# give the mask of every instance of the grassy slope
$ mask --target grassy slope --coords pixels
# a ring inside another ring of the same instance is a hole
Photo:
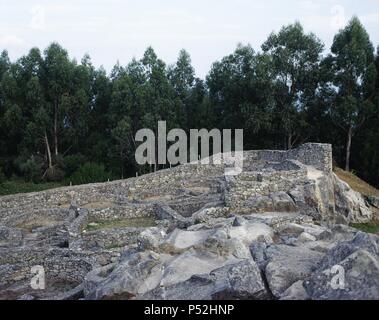
[[[337,176],[344,181],[347,182],[352,189],[362,194],[367,196],[371,195],[375,196],[379,196],[379,190],[365,182],[355,175],[353,173],[345,171],[340,168],[335,168],[334,171]]]
[[[370,195],[375,196],[379,196],[379,190],[362,180],[352,173],[343,170],[339,168],[335,168],[334,171],[339,178],[344,181],[348,183],[352,189],[364,195],[368,196]],[[374,221],[367,223],[356,224],[352,224],[352,226],[363,231],[371,233],[379,234],[379,210],[378,210]]]
[[[21,193],[36,192],[63,186],[63,184],[59,183],[43,183],[37,184],[30,182],[26,182],[22,180],[8,180],[1,184],[0,185],[0,196],[3,195],[7,195]]]

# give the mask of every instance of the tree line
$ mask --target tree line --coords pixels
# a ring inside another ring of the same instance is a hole
[[[306,33],[299,22],[282,27],[279,32],[270,34],[258,52],[249,45],[238,45],[234,52],[214,63],[204,81],[196,76],[189,54],[182,49],[175,64],[166,65],[149,46],[140,60],[134,59],[125,67],[117,63],[108,76],[104,69],[94,67],[89,56],[85,55],[80,62],[70,58],[67,51],[55,42],[50,45],[42,52],[36,47],[15,62],[11,62],[5,49],[0,56],[0,181],[17,177],[36,182],[49,181],[70,181],[80,183],[127,177],[153,170],[148,166],[137,166],[134,157],[136,148],[135,133],[143,127],[156,131],[158,120],[166,120],[168,129],[181,128],[187,131],[191,128],[244,129],[244,149],[289,149],[305,142],[333,143],[335,164],[354,171],[360,176],[379,187],[379,47],[376,51],[363,25],[355,16],[335,37],[329,53],[325,54],[324,44],[312,33]]]

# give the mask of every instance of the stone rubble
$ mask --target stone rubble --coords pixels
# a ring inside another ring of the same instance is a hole
[[[333,174],[331,146],[323,144],[306,144],[296,149],[285,151],[244,151],[244,168],[240,175],[227,177],[224,173],[229,164],[227,159],[220,164],[188,164],[125,180],[55,189],[42,192],[0,197],[0,299],[54,299],[58,300],[79,299],[271,299],[295,300],[316,299],[379,299],[379,237],[361,232],[348,226],[349,223],[370,221],[378,207],[378,198],[364,198]],[[44,290],[32,289],[30,285],[33,274],[30,269],[38,264],[45,269],[46,285]],[[343,268],[343,283],[334,289],[335,271]]]

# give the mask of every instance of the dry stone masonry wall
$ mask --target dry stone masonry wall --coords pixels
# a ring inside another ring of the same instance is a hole
[[[332,149],[330,145],[309,143],[289,151],[259,150],[244,152],[243,172],[235,176],[224,175],[225,169],[231,165],[227,155],[220,164],[214,164],[215,157],[209,157],[210,164],[187,164],[125,180],[60,188],[41,192],[0,197],[0,299],[113,299],[117,298],[158,299],[169,298],[224,299],[319,298],[320,284],[313,275],[313,269],[322,274],[327,269],[317,269],[317,265],[326,259],[340,261],[348,268],[359,268],[371,279],[377,275],[378,252],[370,249],[378,239],[340,224],[369,221],[372,217],[372,206],[376,205],[376,198],[365,199],[336,177],[332,171]],[[46,270],[48,288],[40,291],[32,290],[30,268],[38,264]],[[379,298],[376,282],[362,283],[354,278],[348,296],[359,298],[364,296],[363,290],[368,289],[371,297]],[[346,262],[338,250],[374,262],[369,267]],[[339,241],[347,241],[350,251],[339,249]],[[370,256],[359,256],[359,248],[367,249]],[[333,293],[327,292],[326,297],[334,298]]]

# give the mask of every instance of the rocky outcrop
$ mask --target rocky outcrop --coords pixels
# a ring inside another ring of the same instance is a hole
[[[330,145],[307,144],[296,149],[287,151],[275,151],[265,150],[244,152],[244,170],[239,176],[224,176],[228,160],[220,164],[203,164],[188,164],[126,180],[51,190],[38,193],[0,197],[0,299],[244,299],[379,299],[378,286],[378,237],[360,232],[347,226],[348,223],[369,221],[377,204],[375,197],[365,199],[332,173]],[[44,290],[34,290],[29,286],[32,278],[31,268],[38,265],[44,268],[48,280]]]
[[[252,299],[257,300],[271,297],[266,289],[258,267],[253,259],[246,259],[234,264],[230,264],[212,271],[208,274],[195,275],[185,281],[168,286],[161,286],[141,296],[140,299],[152,299],[156,300],[167,299],[183,300],[202,299],[210,300],[240,299]]]
[[[340,218],[345,219],[349,222],[363,222],[370,221],[373,216],[372,211],[361,194],[351,189],[347,183],[341,180],[335,175],[333,175],[334,179],[335,193],[335,209],[339,214],[336,218]]]
[[[323,299],[334,300],[338,299],[349,300],[357,300],[378,299],[379,291],[379,237],[359,232],[352,240],[339,243],[333,248],[326,255],[310,278],[303,283],[311,299]]]
[[[375,196],[368,196],[367,199],[369,203],[370,204],[374,207],[378,209],[379,209],[379,197]]]

